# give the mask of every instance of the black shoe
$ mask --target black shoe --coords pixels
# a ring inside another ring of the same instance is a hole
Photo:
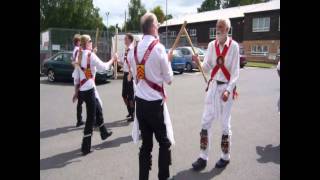
[[[227,160],[220,159],[216,164],[215,167],[218,168],[222,168],[226,167],[229,163],[231,161]]]
[[[81,149],[82,154],[85,155],[89,154],[91,151],[91,136],[87,137],[84,137],[82,142]]]
[[[100,135],[102,140],[104,140],[108,138],[108,137],[112,135],[112,132],[110,131],[108,132],[106,128],[104,127],[106,126],[102,126],[100,129]]]
[[[126,117],[128,118],[132,116],[130,115],[129,113]]]
[[[85,124],[84,123],[83,121],[78,121],[76,125],[76,127],[78,127]]]
[[[205,168],[207,164],[207,161],[201,158],[198,158],[198,160],[192,164],[193,169],[197,171],[199,171]]]
[[[93,128],[94,131],[99,131],[99,126],[98,125],[94,125]]]
[[[134,119],[135,118],[131,117],[126,121],[131,122],[135,121],[134,120]]]

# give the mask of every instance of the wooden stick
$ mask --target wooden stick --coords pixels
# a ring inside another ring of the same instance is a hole
[[[180,30],[177,36],[173,45],[171,49],[173,51],[176,47],[179,41],[181,36],[184,32],[185,26],[187,25],[187,21],[184,21],[183,25],[182,25]]]
[[[193,45],[190,37],[186,29],[184,27],[184,32],[191,47],[194,55],[195,53],[196,55],[196,52]],[[201,66],[201,65],[199,65],[196,63],[198,67],[198,68],[201,72],[206,83],[208,82],[206,77]],[[200,62],[198,63],[200,64]]]
[[[115,34],[115,46],[114,53],[117,53],[118,37],[118,29],[116,25]],[[115,60],[114,65],[114,79],[117,79],[117,63]]]
[[[98,40],[99,35],[98,37],[99,32],[99,28],[97,28],[96,31],[95,44],[95,48],[97,48]]]

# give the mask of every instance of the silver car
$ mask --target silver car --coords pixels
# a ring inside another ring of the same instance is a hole
[[[182,46],[184,47],[180,47],[176,48],[176,49],[181,51],[183,56],[186,60],[186,70],[189,72],[193,70],[191,69],[198,69],[198,68],[195,62],[192,61],[192,54],[193,54],[191,46]],[[203,62],[205,54],[205,52],[199,48],[198,47],[194,47],[196,52],[199,56],[201,62]]]

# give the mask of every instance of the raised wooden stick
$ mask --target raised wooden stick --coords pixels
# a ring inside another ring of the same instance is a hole
[[[186,29],[184,27],[184,32],[191,47],[194,55],[195,53],[196,55],[196,52],[193,45],[190,37]],[[208,82],[206,77],[201,66],[202,65],[198,65],[198,63],[197,63],[196,63],[198,67],[198,68],[201,72],[206,83]],[[199,63],[200,64],[200,61]]]
[[[97,48],[98,40],[99,35],[98,37],[99,34],[99,28],[97,28],[96,31],[95,44],[95,48]]]
[[[114,53],[117,53],[117,49],[118,39],[118,29],[116,25],[115,34],[115,46]],[[117,79],[117,61],[115,61],[114,64],[114,79]]]
[[[176,47],[179,41],[181,36],[184,32],[185,26],[187,25],[187,21],[184,21],[183,25],[182,25],[180,30],[177,36],[173,45],[171,49],[173,51]]]

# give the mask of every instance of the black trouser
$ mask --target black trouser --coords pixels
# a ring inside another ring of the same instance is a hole
[[[92,89],[85,91],[79,91],[79,95],[81,99],[85,102],[86,106],[87,113],[87,117],[84,130],[84,135],[87,135],[92,134],[93,128],[93,123],[96,122],[98,126],[101,126],[104,122],[102,111],[102,108],[98,100],[95,96],[95,92],[93,87]]]
[[[159,171],[158,176],[159,180],[166,179],[170,176],[169,170],[169,166],[171,163],[171,153],[170,148],[171,144],[167,136],[166,127],[164,121],[162,100],[152,101],[147,101],[140,98],[136,97],[136,101],[137,105],[136,109],[136,113],[142,138],[142,145],[140,149],[139,160],[139,180],[147,180],[149,175],[149,171],[151,168],[151,161],[152,159],[151,154],[153,146],[153,132],[159,144],[159,152],[158,163]]]
[[[82,108],[83,100],[79,97],[78,96],[77,109],[77,120],[78,122],[82,121]]]
[[[129,73],[128,72],[124,72],[124,74],[122,86],[122,96],[124,100],[127,107],[128,113],[131,115],[133,115],[135,106],[134,101],[134,96],[133,81],[133,77],[130,82],[129,80],[128,82],[127,78]]]

